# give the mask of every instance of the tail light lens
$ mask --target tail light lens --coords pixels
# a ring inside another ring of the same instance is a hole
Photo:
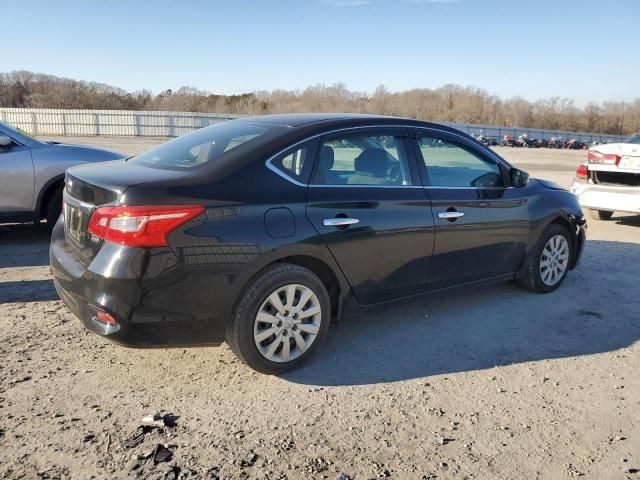
[[[598,151],[588,150],[588,161],[591,163],[605,164],[618,165],[619,161],[621,160],[621,156],[614,154],[604,154]]]
[[[588,176],[588,163],[584,163],[580,165],[576,171],[576,177],[579,179],[586,180]]]
[[[155,206],[125,206],[101,207],[94,211],[89,221],[88,228],[90,233],[105,240],[124,245],[142,247],[154,247],[167,246],[167,239],[168,234],[191,219],[199,215],[205,210],[203,206],[197,205],[157,205]]]

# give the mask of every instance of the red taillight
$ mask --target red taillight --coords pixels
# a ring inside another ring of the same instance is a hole
[[[146,247],[167,246],[167,235],[181,225],[200,214],[204,211],[204,207],[197,205],[159,205],[157,206],[128,206],[100,207],[93,212],[89,221],[88,230],[93,235],[118,244],[130,246]]]
[[[588,150],[588,161],[591,163],[618,165],[621,158],[621,156],[614,154],[604,154],[598,151]]]
[[[579,180],[580,179],[586,180],[588,176],[588,164],[584,163],[580,165],[576,171],[576,176]]]
[[[95,315],[96,318],[102,322],[113,326],[117,326],[119,324],[118,323],[113,316],[105,312],[99,311],[97,311]]]

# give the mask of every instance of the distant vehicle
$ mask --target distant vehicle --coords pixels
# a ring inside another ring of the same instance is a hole
[[[562,137],[560,136],[553,136],[549,139],[547,147],[550,148],[560,149],[564,148],[564,143],[565,143]]]
[[[345,114],[305,114],[252,117],[210,126],[168,142],[128,160],[72,168],[67,171],[63,214],[53,230],[50,253],[54,284],[64,302],[88,329],[116,342],[132,346],[219,344],[226,340],[238,358],[260,372],[275,374],[295,368],[315,351],[333,319],[350,307],[367,306],[450,288],[514,280],[524,287],[541,293],[554,291],[577,264],[585,240],[583,215],[575,196],[552,182],[533,179],[466,134],[447,126],[407,119]]]
[[[576,180],[571,190],[578,198],[582,206],[591,210],[593,218],[604,220],[610,219],[614,212],[640,213],[640,134],[636,134],[619,143],[605,143],[591,147],[588,151],[588,160],[577,169]]]
[[[43,142],[19,130],[4,122],[0,122],[0,222],[27,222],[45,219],[52,228],[62,210],[62,191],[64,183],[64,172],[67,168],[81,164],[105,161],[123,158],[122,154],[94,147],[62,144],[55,142]]]
[[[497,145],[497,141],[495,137],[492,137],[485,135],[481,132],[477,135],[473,137],[481,143],[487,146],[495,146]]]
[[[513,139],[513,136],[509,134],[505,134],[503,137],[502,145],[505,146],[514,147],[518,146],[517,142]]]
[[[564,148],[568,149],[577,150],[584,150],[588,148],[587,144],[578,140],[574,138],[574,139],[567,140],[565,143]]]

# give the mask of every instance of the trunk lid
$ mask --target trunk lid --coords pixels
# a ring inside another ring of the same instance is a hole
[[[616,155],[621,157],[616,166],[600,165],[595,164],[589,167],[595,170],[615,171],[620,170],[625,170],[640,173],[640,145],[631,143],[616,143],[612,144],[604,144],[595,146],[588,149],[592,152],[598,152],[607,155]]]
[[[94,210],[98,207],[116,205],[123,199],[124,192],[131,186],[159,181],[165,181],[184,176],[184,172],[152,168],[137,164],[126,163],[125,159],[75,167],[66,171],[63,201],[64,229],[65,237],[70,250],[83,265],[89,265],[98,252],[104,240],[91,235],[88,231],[89,220]]]

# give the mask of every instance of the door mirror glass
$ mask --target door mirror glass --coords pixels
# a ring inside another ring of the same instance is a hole
[[[9,137],[5,135],[1,135],[0,133],[0,147],[7,147],[11,145],[12,143],[12,139]]]
[[[516,187],[522,187],[527,185],[529,180],[529,174],[522,170],[513,167],[510,171],[511,186]]]

